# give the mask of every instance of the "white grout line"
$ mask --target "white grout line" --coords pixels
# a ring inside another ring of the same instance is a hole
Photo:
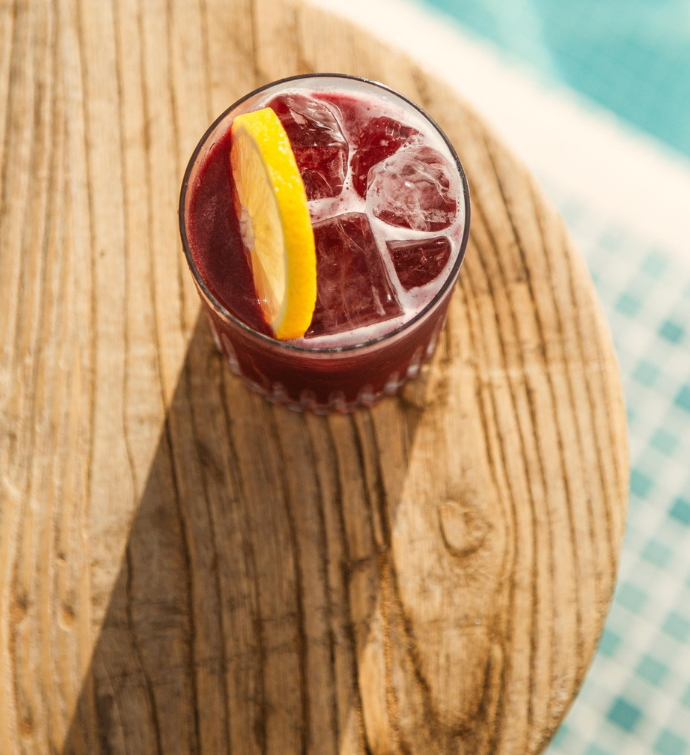
[[[468,35],[457,22],[409,0],[310,0],[314,4],[356,22],[376,36],[404,50],[428,70],[446,80],[474,106],[541,180],[588,203],[612,222],[675,255],[685,262],[690,262],[688,230],[690,223],[690,160],[561,85],[548,82],[534,70],[508,62],[493,48]]]

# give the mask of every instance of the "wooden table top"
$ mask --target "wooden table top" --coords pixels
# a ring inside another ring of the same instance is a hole
[[[550,738],[580,685],[596,646],[613,588],[627,501],[626,424],[615,354],[590,278],[558,215],[525,170],[463,101],[407,58],[327,14],[288,0],[10,0],[0,3],[0,728],[0,753],[181,753],[289,755],[538,753]],[[467,169],[473,200],[472,236],[443,339],[430,367],[397,398],[352,416],[320,418],[271,407],[232,377],[215,351],[181,252],[176,217],[178,192],[186,160],[213,117],[259,83],[306,71],[344,71],[383,81],[420,103],[447,131]]]

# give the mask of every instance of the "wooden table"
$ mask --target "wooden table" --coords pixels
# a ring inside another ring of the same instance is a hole
[[[408,59],[330,15],[284,0],[7,0],[0,4],[0,723],[0,753],[210,753],[288,755],[537,753],[545,746],[577,691],[593,654],[610,599],[624,524],[627,487],[626,427],[615,355],[590,279],[558,216],[529,175],[464,102]],[[311,70],[351,72],[383,81],[421,103],[447,130],[468,172],[473,198],[472,235],[444,338],[430,368],[398,398],[348,417],[315,418],[272,407],[237,383],[216,353],[180,250],[176,217],[178,190],[186,160],[211,119],[241,94],[270,79]]]

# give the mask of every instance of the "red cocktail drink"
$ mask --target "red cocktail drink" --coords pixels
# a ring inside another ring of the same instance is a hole
[[[234,372],[267,399],[322,413],[373,404],[385,394],[395,394],[404,381],[417,375],[423,360],[433,352],[465,250],[469,228],[469,195],[464,173],[453,148],[435,123],[414,104],[384,86],[345,75],[311,75],[275,82],[245,97],[222,115],[203,137],[189,164],[182,187],[180,220],[184,249],[218,346]],[[233,203],[233,175],[230,167],[231,123],[238,115],[267,107],[276,113],[288,135],[306,191],[315,240],[317,267],[317,299],[310,327],[299,340],[275,340],[257,299],[251,265]]]

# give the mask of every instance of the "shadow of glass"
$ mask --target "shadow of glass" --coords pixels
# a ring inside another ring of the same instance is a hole
[[[430,723],[422,741],[430,742],[444,725],[454,737],[466,735],[468,716],[491,717],[492,703],[480,691],[501,668],[484,627],[479,634],[471,627],[480,611],[447,607],[447,620],[479,649],[471,663],[460,638],[459,659],[469,671],[459,693],[476,698],[458,720],[445,720],[436,703],[436,681],[426,678],[425,656],[416,649],[415,631],[438,627],[445,605],[429,603],[421,624],[406,614],[399,588],[401,554],[419,543],[427,526],[431,548],[440,546],[441,556],[425,563],[465,573],[447,589],[471,592],[472,573],[486,574],[484,566],[473,567],[471,559],[482,553],[487,529],[480,509],[465,506],[466,496],[430,486],[429,495],[440,499],[419,519],[414,491],[398,541],[398,558],[391,554],[397,508],[402,498],[430,385],[427,374],[400,400],[386,400],[373,412],[321,418],[272,407],[229,374],[216,351],[205,320],[198,321],[130,533],[124,557],[65,742],[62,755],[106,753],[334,753],[367,752],[389,746],[403,708],[417,709]],[[400,694],[400,679],[417,691]],[[432,576],[411,560],[416,575]],[[442,380],[432,389],[443,395]],[[503,558],[494,546],[489,557]],[[425,594],[423,585],[409,600]]]

